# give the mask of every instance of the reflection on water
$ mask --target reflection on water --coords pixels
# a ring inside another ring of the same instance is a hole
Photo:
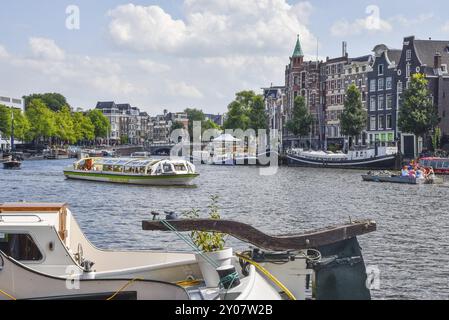
[[[85,233],[94,244],[103,248],[161,248],[171,250],[189,250],[187,246],[173,234],[161,232],[147,232],[141,230],[141,220],[152,219],[150,212],[168,210],[180,212],[193,208],[203,209],[206,214],[210,194],[219,194],[223,218],[237,220],[251,224],[268,233],[285,233],[298,232],[368,217],[378,222],[378,231],[359,238],[367,264],[377,266],[381,273],[381,289],[373,292],[375,298],[447,299],[449,295],[448,275],[449,277],[449,189],[447,185],[441,186],[427,185],[423,186],[384,184],[361,182],[360,171],[325,170],[302,168],[280,168],[275,176],[261,176],[255,167],[196,166],[201,175],[196,181],[197,188],[168,188],[122,185],[66,180],[61,172],[64,167],[71,164],[71,160],[24,162],[22,171],[0,171],[0,202],[19,201],[68,202]],[[243,249],[246,245],[235,240],[230,240],[230,244]]]

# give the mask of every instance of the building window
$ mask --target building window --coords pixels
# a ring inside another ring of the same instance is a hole
[[[378,74],[379,76],[384,75],[384,68],[383,64],[379,64],[381,65],[378,65]]]
[[[376,98],[372,96],[371,98],[370,96],[370,111],[376,111]]]
[[[392,109],[392,102],[393,104],[392,94],[388,94],[386,97],[386,109]]]
[[[370,81],[370,92],[375,92],[376,90],[376,80],[374,79]]]
[[[392,77],[388,77],[387,79],[386,77],[386,90],[391,90],[392,88]]]
[[[43,256],[36,244],[32,238],[29,234],[7,233],[2,232],[0,235],[0,250],[9,256],[18,261],[41,261],[43,258]]]
[[[381,78],[379,79],[378,80],[378,91],[383,90],[384,88],[384,80],[385,79]]]
[[[411,55],[412,53],[410,49],[409,48],[406,52],[406,61],[410,61],[411,59]]]
[[[400,95],[402,93],[403,89],[402,81],[398,81],[397,86],[397,91]]]
[[[406,66],[406,78],[409,78],[411,74],[410,64],[408,63]]]
[[[371,116],[370,119],[370,130],[372,131],[376,130],[376,118],[375,116]]]
[[[379,115],[378,128],[380,130],[384,129],[385,122],[385,118],[384,115]]]
[[[385,96],[382,95],[378,96],[378,110],[384,110],[384,97]]]
[[[392,115],[390,114],[389,113],[386,117],[386,128],[388,129],[392,129]]]

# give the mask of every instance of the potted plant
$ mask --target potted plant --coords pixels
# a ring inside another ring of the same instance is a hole
[[[200,251],[195,256],[207,287],[218,287],[220,280],[216,268],[231,265],[233,253],[232,248],[225,248],[225,242],[226,234],[215,232],[192,231],[190,237],[193,242]],[[210,198],[212,203],[208,206],[209,212],[208,214],[210,219],[217,220],[221,219],[218,206],[218,196],[213,194]],[[185,213],[185,216],[190,219],[200,219],[200,213],[198,209],[193,209]]]

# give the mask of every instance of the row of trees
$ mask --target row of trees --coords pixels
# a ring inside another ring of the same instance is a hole
[[[4,105],[0,105],[0,130],[5,138],[11,137],[11,122],[13,117],[14,121],[14,137],[25,142],[35,142],[33,143],[47,142],[51,144],[84,144],[93,141],[97,138],[106,138],[110,127],[109,120],[104,116],[100,110],[92,110],[86,113],[80,112],[72,112],[64,97],[60,106],[56,99],[49,102],[41,97],[34,97],[34,94],[32,99],[25,98],[25,113],[17,109],[12,109]],[[51,102],[51,107],[46,104]],[[11,112],[14,113],[12,117]]]

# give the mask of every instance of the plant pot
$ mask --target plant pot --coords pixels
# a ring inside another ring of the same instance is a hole
[[[218,272],[216,271],[216,267],[212,265],[199,254],[195,254],[196,260],[203,275],[203,279],[205,282],[207,287],[218,287],[220,280]],[[211,252],[204,252],[201,254],[207,256],[211,260],[215,261],[219,267],[227,266],[232,264],[233,250],[232,248],[227,248],[221,251]]]

